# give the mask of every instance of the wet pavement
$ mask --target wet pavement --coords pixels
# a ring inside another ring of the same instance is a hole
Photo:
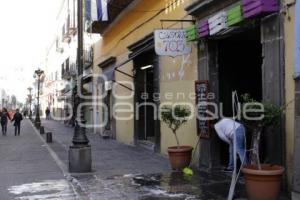
[[[64,175],[60,169],[49,154],[42,141],[37,136],[29,121],[25,120],[23,122],[20,136],[14,136],[14,127],[9,122],[7,136],[3,136],[0,132],[0,200],[7,200],[15,199],[26,200],[32,200],[43,199],[47,200],[60,199],[77,199],[76,194],[73,189],[71,184],[66,180]]]
[[[92,148],[93,164],[93,172],[85,174],[68,174],[68,148],[71,143],[73,133],[73,129],[65,126],[59,122],[51,121],[42,121],[46,131],[51,131],[53,134],[53,143],[49,144],[45,144],[45,135],[41,136],[31,125],[30,122],[25,120],[21,136],[16,137],[12,135],[11,129],[8,137],[1,136],[0,145],[0,157],[1,161],[0,176],[0,200],[7,200],[11,199],[22,200],[74,200],[78,199],[87,200],[203,200],[220,200],[226,199],[231,179],[229,174],[223,173],[219,171],[204,171],[194,170],[194,176],[187,176],[179,172],[172,172],[169,166],[168,159],[160,154],[156,154],[142,148],[125,145],[112,140],[104,140],[97,135],[92,134],[88,134]],[[236,199],[245,199],[245,193],[243,183],[243,178],[241,178],[237,186],[236,195]]]
[[[27,200],[39,200],[43,199],[47,200],[54,199],[72,200],[77,199],[77,197],[74,193],[67,180],[62,179],[60,180],[47,180],[40,182],[29,183],[10,187],[9,186],[8,190],[11,194],[15,195],[14,199]]]
[[[174,172],[170,174],[131,175],[118,176],[104,179],[100,179],[97,175],[89,176],[81,176],[77,178],[82,184],[86,191],[89,191],[89,197],[92,199],[103,199],[107,200],[111,199],[154,200],[204,200],[217,200],[226,199],[227,194],[227,190],[229,186],[228,177],[222,176],[207,177],[207,173],[202,172],[198,172],[193,176],[184,176],[182,173]],[[241,199],[244,195],[240,193],[243,192],[241,186],[239,186],[238,198]]]
[[[151,200],[158,199],[172,199],[176,200],[193,199],[226,199],[231,179],[229,175],[219,171],[209,172],[194,170],[195,174],[192,176],[186,176],[178,172],[171,172],[168,159],[162,155],[153,153],[143,148],[125,145],[113,140],[105,140],[97,135],[89,133],[87,135],[90,141],[92,147],[93,167],[93,172],[89,174],[72,174],[80,186],[89,199],[103,200],[101,199],[126,199],[130,200],[139,199]],[[52,131],[54,143],[48,145],[58,156],[64,164],[64,167],[67,171],[68,157],[67,151],[71,141],[73,133],[73,128],[67,127],[60,122],[43,120],[42,123],[46,131]],[[245,195],[244,188],[240,183],[237,187],[237,197],[242,199]]]

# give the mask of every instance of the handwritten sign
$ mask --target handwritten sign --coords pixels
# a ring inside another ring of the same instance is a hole
[[[154,34],[155,38],[155,50],[157,55],[166,56],[177,57],[175,56],[190,54],[192,49],[191,47],[191,43],[186,41],[186,33],[185,29],[165,29],[161,30],[155,30]]]
[[[203,138],[208,139],[210,136],[209,122],[210,121],[206,120],[207,114],[207,112],[206,112],[208,108],[207,104],[208,100],[208,81],[196,81],[195,84],[196,99],[197,111],[197,132],[199,136],[200,134],[200,138]]]

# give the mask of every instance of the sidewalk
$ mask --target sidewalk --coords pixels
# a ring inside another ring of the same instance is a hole
[[[23,120],[21,132],[21,136],[14,136],[14,128],[10,122],[8,125],[8,129],[7,136],[3,136],[0,132],[0,200],[22,199],[26,200],[41,199],[67,199],[71,200],[76,199],[76,197],[71,186],[64,176],[62,172],[51,157],[43,142],[36,134],[29,120]]]
[[[214,171],[206,172],[204,171],[194,170],[194,176],[185,176],[181,173],[172,172],[170,168],[168,159],[164,156],[153,153],[143,148],[125,145],[110,139],[103,139],[98,135],[87,133],[92,149],[92,163],[93,172],[86,174],[71,174],[86,199],[97,200],[193,200],[222,200],[227,199],[231,178],[230,174]],[[53,136],[53,143],[49,144],[51,154],[57,155],[56,161],[64,173],[68,174],[68,150],[72,140],[74,129],[66,126],[60,122],[49,120],[42,120],[42,124],[45,128],[45,132],[52,132]],[[236,187],[235,199],[245,199],[246,196],[242,177],[240,180]],[[281,197],[280,200],[286,200],[289,198]]]
[[[112,200],[123,199],[127,200],[142,199],[191,199],[201,199],[206,200],[210,199],[217,200],[226,199],[231,179],[230,175],[219,172],[213,172],[195,171],[195,175],[191,177],[182,176],[182,173],[172,173],[170,168],[168,159],[160,154],[156,154],[142,148],[122,144],[114,140],[108,139],[104,140],[98,135],[89,133],[88,136],[92,150],[93,173],[87,174],[73,174],[83,189],[90,199],[103,200]],[[64,164],[64,167],[67,172],[68,160],[68,149],[71,144],[73,133],[73,128],[67,127],[60,122],[49,120],[41,120],[46,132],[53,132],[53,143],[49,145],[58,156]],[[237,196],[241,199],[246,196],[242,185],[237,185]]]
[[[169,166],[168,159],[161,155],[152,153],[142,148],[124,145],[112,140],[103,140],[99,135],[87,134],[92,147],[93,167],[93,172],[86,174],[68,174],[68,149],[71,144],[73,133],[73,128],[66,127],[62,123],[54,121],[41,121],[46,130],[53,133],[53,143],[47,144],[44,142],[45,136],[41,136],[28,120],[23,120],[21,136],[14,136],[13,131],[13,127],[10,123],[7,137],[0,135],[0,157],[1,161],[0,176],[0,200],[7,200],[15,199],[26,200],[73,200],[77,199],[88,200],[194,200],[221,200],[226,199],[230,183],[230,175],[222,173],[218,171],[212,172],[207,172],[196,170],[194,176],[185,176],[181,173],[172,172]],[[238,184],[236,191],[236,199],[245,199],[244,184]]]
[[[87,136],[90,142],[92,149],[92,166],[93,172],[102,178],[106,178],[118,175],[131,174],[146,174],[168,172],[170,171],[169,163],[167,159],[161,155],[153,153],[143,148],[125,145],[110,139],[103,139],[98,135],[88,133]],[[42,124],[45,128],[45,132],[52,131],[54,142],[50,145],[64,163],[68,166],[68,150],[70,145],[72,145],[72,140],[74,129],[66,126],[59,122],[51,120],[42,120]]]

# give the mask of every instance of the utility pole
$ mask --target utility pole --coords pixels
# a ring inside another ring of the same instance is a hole
[[[78,87],[77,85],[78,90],[77,94],[75,98],[75,114],[75,125],[73,139],[72,141],[73,145],[69,149],[69,171],[75,173],[82,173],[91,172],[91,162],[92,164],[91,155],[91,146],[89,145],[89,141],[86,135],[84,124],[85,122],[83,112],[83,107],[79,104],[83,103],[82,94],[83,85],[81,80],[83,73],[83,61],[84,63],[83,49],[83,0],[78,0],[77,11],[78,17],[78,29],[77,33],[78,37],[77,60],[78,65],[77,68],[77,81]],[[80,108],[80,110],[77,109]]]

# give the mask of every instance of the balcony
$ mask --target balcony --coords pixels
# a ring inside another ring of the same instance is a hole
[[[75,35],[77,31],[77,28],[75,27],[69,27],[68,30],[68,35],[71,36]]]
[[[66,24],[64,24],[62,28],[62,42],[69,43],[71,40],[71,38],[69,34],[68,33],[68,25]]]
[[[75,77],[77,73],[77,68],[76,63],[72,63],[70,66],[70,74],[73,78],[74,75]]]
[[[64,63],[62,65],[62,79],[66,80],[70,80],[71,79],[70,66],[69,62],[69,58],[67,59],[66,59]]]
[[[73,77],[76,76],[77,72],[77,68],[75,63],[73,63],[70,65],[68,60],[70,59],[67,59],[62,66],[62,79],[65,80],[69,80]]]
[[[64,51],[64,50],[61,43],[57,37],[55,42],[56,48],[56,52],[61,53],[65,52]]]
[[[90,33],[96,33],[103,34],[105,31],[113,21],[115,21],[118,16],[128,7],[128,5],[134,2],[134,0],[110,0],[108,4],[108,21],[94,21],[91,25],[91,27],[87,27],[87,29],[86,31]]]
[[[62,28],[62,41],[66,43],[69,43],[74,35],[75,35],[77,30],[76,27],[76,23],[75,18],[73,15],[72,18],[70,13],[69,13],[66,19],[66,21]]]
[[[71,14],[68,14],[67,21],[67,33],[70,37],[71,36],[75,35],[77,30],[76,25],[76,21],[75,16],[72,16],[71,18]]]

